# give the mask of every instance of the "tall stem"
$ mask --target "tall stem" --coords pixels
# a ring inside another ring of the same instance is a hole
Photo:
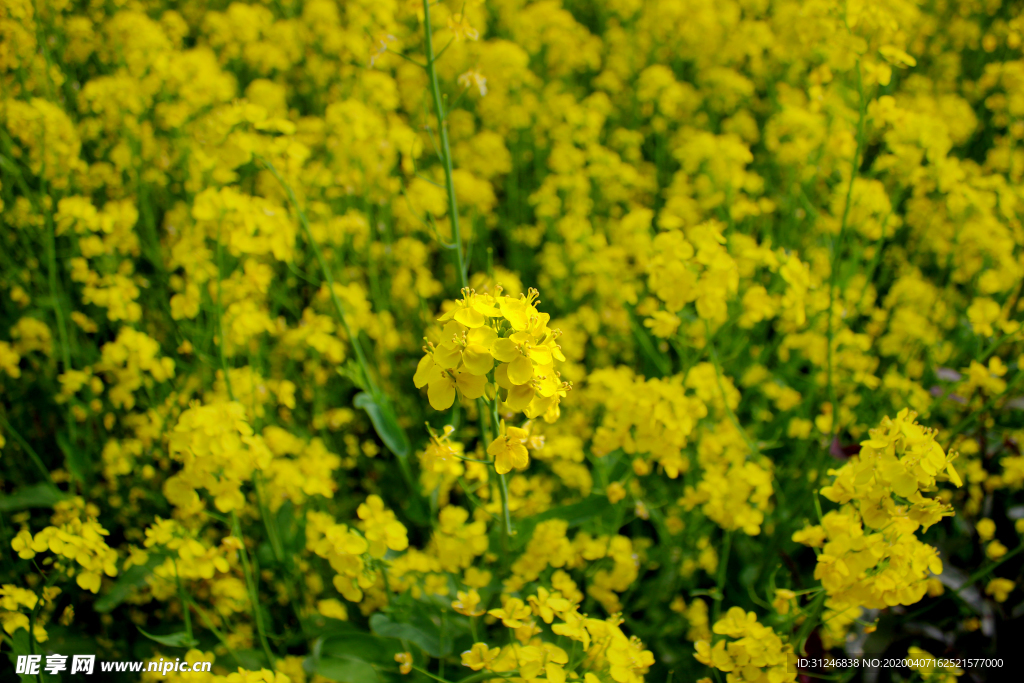
[[[852,194],[855,180],[857,176],[864,142],[864,129],[866,114],[860,64],[859,59],[856,68],[858,99],[858,126],[855,152],[852,161],[843,214],[841,220],[839,233],[832,244],[832,249],[829,279],[829,302],[827,324],[827,393],[832,409],[832,421],[829,442],[830,446],[838,431],[839,410],[837,403],[835,384],[833,377],[834,361],[834,318],[833,313],[838,265],[852,201]]]
[[[498,476],[501,501],[503,510],[503,516],[505,524],[504,533],[504,537],[506,545],[514,534],[511,519],[508,499],[509,499],[507,484],[505,475],[499,473]],[[493,432],[496,438],[500,433],[500,421],[498,413],[498,399],[496,395],[491,404],[491,417]]]
[[[285,181],[276,168],[269,160],[261,156],[260,160],[284,189],[289,200],[297,214],[300,225],[317,261],[324,279],[328,287],[329,295],[340,322],[346,334],[350,341],[366,383],[368,391],[375,401],[379,401],[383,397],[370,372],[367,357],[358,338],[354,333],[339,299],[334,289],[334,280],[330,270],[327,265],[319,246],[312,234],[307,215],[299,203],[290,184]]]
[[[440,152],[444,168],[449,207],[449,213],[461,287],[468,287],[468,276],[462,250],[462,244],[456,195],[453,180],[453,172],[448,134],[446,123],[446,113],[443,106],[440,87],[435,66],[435,56],[432,39],[432,30],[430,14],[430,0],[424,0],[424,20],[426,64],[438,127],[438,133],[440,140]]]
[[[240,524],[236,513],[232,510],[231,514],[232,530],[234,535],[242,544],[239,554],[243,567],[243,571],[255,621],[262,648],[269,664],[273,666],[276,659],[270,647],[263,622],[255,576],[248,555],[248,550],[245,546]]]
[[[190,611],[190,604],[187,598],[184,586],[179,573],[176,560],[174,562],[175,576],[179,594],[179,598],[182,605],[183,615],[187,639],[191,647],[194,642]]]
[[[719,563],[716,581],[716,592],[715,603],[713,609],[713,614],[711,622],[713,626],[718,619],[724,599],[724,588],[732,538],[732,530],[726,530],[724,537],[722,554]]]
[[[244,545],[244,538],[237,515],[233,510],[231,514],[232,526],[232,532],[243,545],[239,551],[254,618],[264,652],[270,665],[274,663],[275,659],[269,646],[261,613],[257,587],[248,556],[248,551]],[[216,253],[217,261],[217,302],[216,306],[217,322],[217,327],[220,337],[218,345],[218,352],[229,399],[233,402],[235,398],[230,379],[226,357],[224,349],[225,335],[223,324],[222,295],[222,248],[220,231],[218,231],[217,249]]]

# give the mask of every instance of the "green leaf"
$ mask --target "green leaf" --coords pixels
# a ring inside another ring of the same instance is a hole
[[[91,484],[91,470],[88,459],[67,437],[65,434],[59,432],[55,435],[57,443],[65,457],[68,469],[72,476],[78,481],[84,484]]]
[[[302,632],[312,637],[317,637],[328,638],[334,636],[342,636],[357,633],[365,633],[348,622],[326,617],[317,614],[302,621]]]
[[[10,495],[0,495],[0,512],[12,512],[30,508],[51,508],[55,503],[64,499],[65,495],[57,488],[49,484],[35,484],[26,487],[22,487]]]
[[[199,643],[193,639],[189,639],[187,632],[182,631],[164,635],[157,635],[151,634],[137,626],[138,631],[151,640],[170,647],[187,648],[193,647]]]
[[[350,657],[357,656],[364,661],[382,664],[394,663],[393,656],[401,651],[401,647],[393,641],[382,638],[370,633],[353,631],[348,633],[342,633],[323,637],[317,652],[324,657]]]
[[[385,444],[394,454],[403,459],[407,458],[411,451],[411,444],[408,436],[398,422],[393,409],[387,402],[379,403],[367,392],[362,392],[356,395],[353,403],[355,407],[365,410],[369,417],[377,433]]]
[[[59,675],[45,672],[46,656],[47,647],[36,644],[35,654],[42,655],[38,675],[18,674],[20,680],[25,683],[60,683],[61,679]],[[16,671],[17,661],[17,656],[31,654],[28,631],[20,627],[11,637],[12,651],[8,653],[11,663],[12,671]]]
[[[431,632],[420,625],[415,625],[411,623],[399,623],[392,621],[384,614],[376,613],[370,619],[370,626],[373,631],[380,636],[402,640],[414,643],[434,658],[443,656],[440,634]],[[430,630],[437,631],[437,626]]]
[[[166,555],[162,553],[152,553],[145,565],[135,565],[123,572],[110,589],[94,603],[94,611],[107,614],[128,598],[133,590],[144,586],[146,577],[158,566],[165,561]]]
[[[337,657],[321,657],[314,668],[315,672],[328,679],[342,683],[381,683],[375,669],[371,664],[351,656],[341,656]]]
[[[338,374],[352,382],[357,387],[361,390],[366,391],[367,387],[365,379],[361,370],[356,362],[350,360],[337,369]]]
[[[345,625],[351,630],[340,630],[331,635],[317,639],[314,643],[311,656],[307,661],[309,669],[339,683],[381,683],[382,678],[373,665],[394,668],[394,656],[403,649],[395,642],[361,631],[356,630],[349,625]],[[344,627],[338,623],[339,630]]]
[[[231,667],[237,666],[250,671],[256,671],[268,667],[265,655],[261,650],[251,649],[245,649],[227,653],[222,656],[218,656],[218,661],[222,659],[232,662]]]
[[[12,670],[16,672],[17,657],[30,654],[28,631],[23,628],[16,630],[11,638],[12,649],[8,654],[11,664]],[[27,674],[19,674],[20,680],[24,683],[37,683],[35,677]]]

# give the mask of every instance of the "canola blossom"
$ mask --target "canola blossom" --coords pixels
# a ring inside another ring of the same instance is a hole
[[[869,673],[813,664],[867,652],[912,662],[892,680],[944,680],[994,673],[952,663],[996,656],[1012,637],[1024,603],[1024,7],[1005,0],[162,0],[4,0],[0,15],[0,660],[87,650],[104,660],[213,662],[209,674],[143,672],[140,681],[220,683],[670,683],[772,683]]]

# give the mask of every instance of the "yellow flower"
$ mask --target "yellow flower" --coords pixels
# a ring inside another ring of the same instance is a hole
[[[514,468],[525,468],[529,463],[528,451],[524,445],[530,435],[527,430],[515,427],[507,427],[502,420],[501,425],[501,432],[498,437],[494,439],[488,447],[487,452],[493,457],[496,471],[500,474],[506,474]]]
[[[625,498],[626,494],[625,487],[618,481],[610,483],[606,488],[606,494],[609,501],[613,505]]]
[[[680,324],[681,320],[674,314],[670,312],[661,310],[653,313],[652,316],[644,321],[644,326],[650,328],[652,333],[656,336],[662,338],[668,338],[674,335]]]
[[[413,663],[413,659],[410,652],[401,652],[394,655],[395,661],[400,665],[399,668],[400,673],[404,675],[411,672]]]
[[[569,610],[573,607],[572,603],[561,596],[560,593],[550,593],[542,587],[540,587],[536,596],[529,596],[528,601],[532,608],[535,615],[540,617],[548,624],[552,623],[554,616]]]
[[[475,617],[484,614],[484,611],[478,608],[481,599],[478,593],[474,588],[467,592],[461,591],[457,591],[457,600],[453,601],[452,608],[460,614],[471,617]]]
[[[1006,546],[997,540],[993,540],[987,545],[985,553],[989,559],[996,560],[1000,558],[1006,554],[1008,550]]]
[[[463,652],[461,658],[463,665],[475,671],[479,671],[482,669],[489,668],[491,663],[497,658],[500,652],[500,648],[489,648],[485,643],[479,642],[473,645],[471,650]]]
[[[772,605],[778,613],[784,615],[789,614],[793,601],[796,597],[796,593],[794,591],[787,589],[777,589],[775,595]]]
[[[348,614],[345,605],[335,598],[317,601],[317,610],[322,616],[343,621],[348,621]]]
[[[1004,578],[993,578],[987,585],[985,590],[986,594],[992,596],[995,601],[1001,603],[1006,601],[1010,592],[1015,588],[1015,582]]]
[[[480,96],[483,97],[487,95],[487,90],[486,77],[475,68],[465,72],[458,77],[458,82],[461,87],[468,89],[475,86],[478,91]]]
[[[372,68],[379,57],[383,55],[388,49],[389,44],[397,40],[396,36],[383,32],[374,37],[373,42],[373,47],[370,58],[369,65]]]
[[[522,599],[516,598],[511,598],[504,602],[503,608],[490,610],[488,614],[497,618],[501,619],[503,624],[509,628],[519,628],[523,626],[525,621],[531,617],[531,609],[523,603]]]
[[[453,33],[456,41],[461,41],[467,38],[474,41],[479,40],[479,32],[470,25],[466,17],[461,13],[454,13],[448,17],[448,27]]]
[[[31,559],[35,557],[36,553],[31,546],[33,538],[30,532],[23,528],[11,542],[12,549],[16,552],[21,559]]]

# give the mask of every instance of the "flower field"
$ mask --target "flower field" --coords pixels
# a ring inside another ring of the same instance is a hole
[[[131,680],[183,683],[610,683],[995,680],[1012,673],[1024,620],[1024,6],[995,0],[4,0],[0,5],[0,681],[89,681],[51,661],[78,653],[112,661],[213,662],[212,672],[140,671]],[[826,666],[823,658],[897,658],[904,667]]]

